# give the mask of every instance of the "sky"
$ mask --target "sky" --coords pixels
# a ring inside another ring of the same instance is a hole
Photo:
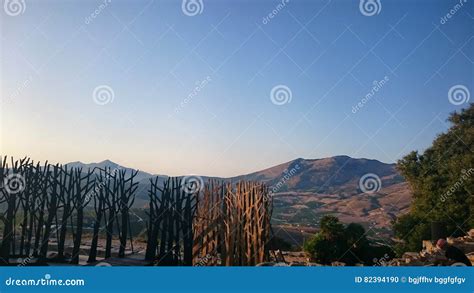
[[[474,89],[474,1],[426,0],[224,1],[199,0],[171,1],[145,0],[77,1],[2,0],[1,23],[1,55],[0,154],[18,157],[29,156],[35,160],[65,163],[73,161],[98,162],[108,159],[123,165],[158,174],[176,175],[195,174],[214,176],[231,176],[249,173],[298,158],[314,159],[338,155],[369,158],[392,164],[412,150],[422,151],[431,145],[433,138],[450,127],[446,120],[451,112],[467,107]],[[21,3],[15,8],[11,1]]]

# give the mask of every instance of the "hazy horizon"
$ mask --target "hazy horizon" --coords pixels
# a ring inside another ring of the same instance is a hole
[[[370,16],[359,7],[359,1],[287,1],[198,1],[198,12],[188,11],[181,1],[102,1],[75,2],[26,1],[26,9],[17,17],[1,12],[1,56],[0,154],[18,157],[29,156],[35,160],[65,163],[79,161],[86,163],[106,160],[154,174],[177,175],[193,174],[228,177],[250,173],[299,158],[313,159],[344,155],[393,163],[414,149],[422,152],[449,125],[446,121],[450,113],[467,107],[469,98],[463,103],[453,103],[449,97],[452,88],[461,85],[474,90],[474,39],[471,35],[473,16],[472,2],[465,3],[452,14],[453,8],[459,1],[408,1],[382,0],[378,12]]]

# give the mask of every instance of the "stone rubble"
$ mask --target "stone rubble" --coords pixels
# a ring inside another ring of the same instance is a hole
[[[456,262],[449,260],[445,257],[443,252],[436,248],[436,245],[430,240],[424,240],[422,243],[423,250],[419,252],[407,252],[402,255],[402,257],[384,261],[377,264],[383,266],[449,266],[455,264]],[[281,260],[260,264],[262,266],[323,266],[322,264],[314,263],[307,256],[304,252],[300,252],[282,251],[282,256],[283,254],[285,263]],[[450,237],[446,238],[449,245],[453,245],[462,250],[474,266],[474,229],[470,229],[466,236],[454,238]],[[331,263],[331,266],[346,266],[344,262],[335,262]],[[355,266],[362,266],[362,264],[358,264]]]
[[[449,260],[444,256],[444,252],[440,251],[432,241],[428,240],[424,240],[422,244],[424,248],[419,252],[407,252],[403,254],[401,258],[396,258],[388,261],[387,266],[438,266],[440,265],[447,266],[455,264],[456,262]],[[474,229],[472,229],[464,236],[455,238],[449,237],[447,239],[448,245],[452,245],[462,250],[474,266]]]

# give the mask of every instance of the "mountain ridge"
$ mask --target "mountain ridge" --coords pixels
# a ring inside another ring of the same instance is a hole
[[[306,159],[301,157],[265,168],[259,171],[256,171],[239,175],[231,176],[202,175],[198,176],[209,178],[214,178],[229,179],[233,178],[246,176],[255,173],[263,171],[294,162],[301,161],[315,161],[328,159],[335,158],[348,158],[356,160],[363,160],[380,162],[380,163],[388,165],[397,165],[394,163],[387,163],[380,161],[376,159],[360,158],[354,158],[347,155],[335,155],[335,156],[319,158],[310,159]],[[118,166],[123,169],[138,170],[151,176],[179,177],[182,177],[193,174],[181,174],[183,175],[172,176],[155,173],[145,171],[138,168],[126,167],[109,159],[104,160],[99,162],[93,162],[87,163],[80,161],[75,161],[64,164],[66,165],[76,167],[80,167],[84,168],[89,167],[93,167],[99,165],[106,165],[113,168]]]
[[[384,163],[374,159],[360,158],[354,158],[344,155],[314,159],[299,158],[251,173],[230,177],[223,177],[201,176],[204,182],[212,179],[235,182],[240,180],[259,181],[265,183],[270,188],[274,201],[274,222],[287,227],[315,227],[324,214],[333,214],[339,217],[343,222],[358,222],[364,224],[369,228],[382,229],[387,229],[395,217],[408,211],[412,196],[409,186],[396,169],[396,164],[390,163]],[[149,177],[160,176],[159,185],[170,176],[160,175],[139,171],[137,178],[139,185],[135,207],[146,207],[148,200]],[[66,165],[85,168],[119,168],[131,173],[135,169],[122,166],[107,159],[98,163],[71,162]],[[371,181],[376,184],[375,190],[361,190],[363,176],[372,176]]]

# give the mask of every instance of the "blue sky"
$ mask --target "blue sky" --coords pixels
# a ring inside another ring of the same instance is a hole
[[[150,172],[173,175],[192,174],[230,176],[255,171],[297,158],[318,158],[342,154],[394,162],[412,150],[424,150],[439,133],[447,129],[446,119],[450,113],[468,105],[449,103],[448,92],[452,86],[462,85],[474,92],[474,12],[472,0],[453,10],[460,1],[434,0],[380,0],[377,4],[378,14],[365,16],[357,1],[197,1],[201,12],[194,16],[185,15],[181,1],[41,1],[25,0],[23,12],[15,16],[8,15],[5,7],[1,14],[1,153],[16,156],[28,155],[37,160],[98,162],[106,159]],[[283,85],[291,90],[291,101],[277,106],[271,99],[272,88]],[[93,90],[104,85],[113,90],[113,100],[101,106],[94,99]],[[372,89],[375,83],[385,79],[385,83],[356,111],[352,110]],[[447,21],[440,20],[449,13]]]

